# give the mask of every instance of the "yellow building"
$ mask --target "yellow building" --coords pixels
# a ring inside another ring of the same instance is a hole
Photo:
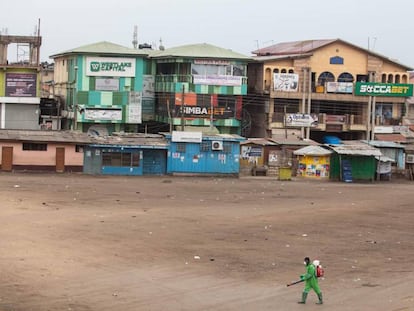
[[[249,136],[276,138],[285,135],[295,135],[305,139],[311,139],[322,142],[325,135],[334,135],[346,140],[365,139],[373,139],[375,128],[401,125],[406,98],[412,95],[412,85],[409,80],[409,67],[371,51],[339,39],[331,40],[313,40],[281,43],[254,51],[254,62],[249,64],[248,79],[248,97],[245,105],[254,120],[262,120],[265,114],[264,122],[252,122],[252,131]],[[381,92],[370,92],[373,89]]]

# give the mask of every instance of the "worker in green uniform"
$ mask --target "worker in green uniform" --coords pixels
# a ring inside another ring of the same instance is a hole
[[[302,294],[302,300],[297,303],[303,304],[307,303],[306,302],[307,297],[310,290],[313,289],[317,295],[319,300],[316,304],[323,304],[322,294],[319,287],[314,265],[311,262],[309,257],[305,257],[304,259],[304,263],[306,267],[306,273],[301,275],[300,278],[305,281],[305,287]]]

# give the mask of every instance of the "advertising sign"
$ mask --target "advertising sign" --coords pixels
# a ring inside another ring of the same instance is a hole
[[[128,58],[106,57],[86,57],[86,76],[101,76],[124,77],[135,77],[135,58]]]
[[[202,141],[202,132],[193,132],[177,131],[173,131],[172,134],[172,142],[182,142],[197,143],[201,143]]]
[[[304,114],[298,113],[296,114],[286,114],[285,117],[285,125],[288,127],[310,127],[317,126],[318,124],[318,117],[307,114]]]
[[[122,110],[120,109],[93,109],[87,108],[89,109],[85,109],[85,120],[104,121],[121,121],[122,119]]]
[[[154,98],[155,96],[155,81],[154,76],[150,75],[143,75],[143,97],[146,98]]]
[[[352,94],[353,90],[353,83],[351,82],[328,82],[326,83],[327,93],[341,93]]]
[[[241,149],[241,158],[243,159],[247,159],[251,157],[261,157],[262,155],[262,147],[258,146],[242,146]]]
[[[221,75],[193,75],[193,83],[195,84],[210,85],[231,86],[241,86],[242,84],[242,78],[241,76]]]
[[[401,84],[379,83],[357,82],[355,88],[355,95],[364,96],[381,96],[402,97],[409,97],[413,96],[413,84]]]
[[[299,78],[298,74],[288,73],[275,73],[274,76],[274,91],[291,92],[297,92],[298,90],[298,84]]]
[[[5,95],[11,97],[36,97],[37,74],[27,73],[6,73],[6,86]]]
[[[131,91],[129,95],[129,103],[128,108],[127,123],[138,123],[138,124],[142,123],[142,93],[140,92],[135,92]]]
[[[205,118],[224,119],[237,117],[236,113],[237,109],[237,98],[227,99],[222,99],[219,97],[211,95],[204,95],[192,93],[188,93],[184,94],[184,105],[182,105],[183,101],[183,93],[175,93],[175,109],[173,113],[175,117],[194,118]]]

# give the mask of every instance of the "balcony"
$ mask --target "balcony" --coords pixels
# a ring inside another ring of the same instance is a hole
[[[183,85],[186,92],[190,92],[206,94],[213,92],[217,94],[230,95],[247,95],[247,77],[243,76],[215,76],[185,75],[178,75],[173,74],[169,75],[155,75],[155,92],[170,92],[174,93],[183,92]],[[211,87],[217,87],[212,92]]]

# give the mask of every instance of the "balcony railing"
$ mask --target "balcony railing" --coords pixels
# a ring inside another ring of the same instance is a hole
[[[171,75],[166,75],[160,74],[155,76],[155,82],[158,83],[193,83],[193,75],[189,74],[190,75],[177,75],[173,74]],[[242,84],[247,84],[247,77],[241,77],[242,79]]]
[[[156,75],[155,78],[155,82],[158,83],[191,83],[193,79],[192,80],[192,75],[166,75],[160,74],[162,75]]]

